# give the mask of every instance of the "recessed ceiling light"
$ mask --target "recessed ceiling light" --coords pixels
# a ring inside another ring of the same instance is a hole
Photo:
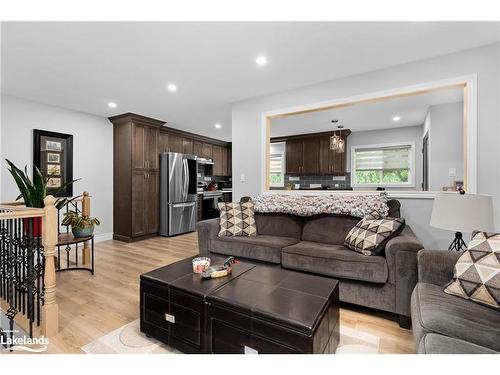
[[[220,129],[221,128],[221,124],[219,123],[217,123],[214,125],[216,129]]]
[[[109,102],[108,105],[109,108],[116,108],[117,106],[118,105],[114,102]]]
[[[265,65],[267,63],[267,59],[266,57],[261,55],[256,58],[256,63],[261,66]]]
[[[169,90],[167,91],[173,92],[177,91],[177,86],[174,84],[168,84],[167,89]]]
[[[393,121],[397,122],[401,120],[401,117],[399,116],[394,116],[393,119]]]

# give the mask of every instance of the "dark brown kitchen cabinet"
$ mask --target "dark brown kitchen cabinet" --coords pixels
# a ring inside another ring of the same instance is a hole
[[[194,155],[198,156],[199,157],[203,157],[203,143],[198,141],[194,141],[193,144],[193,151]]]
[[[164,132],[160,132],[159,137],[159,152],[162,153],[169,152],[169,148],[168,141],[169,136],[168,134]]]
[[[213,145],[212,150],[212,159],[214,163],[213,166],[213,172],[214,176],[223,176],[223,169],[222,164],[223,166],[222,153],[222,147],[218,145]]]
[[[212,153],[213,145],[208,143],[205,143],[204,141],[203,146],[202,153],[202,157],[212,159],[213,155]]]
[[[129,113],[116,116],[109,119],[113,124],[113,226],[113,238],[125,241],[133,241],[157,234],[159,225],[159,153],[169,151],[165,148],[171,138],[161,134],[159,129],[163,126],[164,122]]]
[[[330,149],[330,136],[322,136],[320,139],[320,144],[319,149],[320,157],[319,170],[320,174],[337,174],[341,175],[345,174],[346,170],[346,160],[347,146],[343,153],[338,153]],[[346,143],[347,141],[347,137],[341,137]]]
[[[303,147],[302,154],[302,173],[307,174],[319,174],[319,138],[315,137],[308,137],[303,139],[302,146]]]
[[[286,170],[287,174],[298,174],[302,172],[303,148],[303,144],[302,140],[298,139],[299,140],[291,140],[286,142]]]
[[[158,170],[158,145],[159,131],[160,130],[133,123],[133,150],[132,154],[133,166],[134,169],[151,169]]]
[[[169,152],[183,153],[183,148],[182,137],[175,135],[169,134],[168,139]]]
[[[318,175],[344,175],[346,172],[346,156],[348,151],[347,142],[347,138],[351,131],[346,128],[341,136],[345,143],[345,151],[340,153],[330,150],[330,140],[331,132],[318,133],[302,135],[296,135],[272,138],[270,142],[286,142],[286,174],[298,174],[305,175],[309,174]]]
[[[221,170],[222,176],[229,176],[228,163],[228,156],[229,158],[228,152],[228,148],[226,147],[221,147],[222,155],[221,157],[222,161],[221,166]]]
[[[148,172],[144,171],[134,171],[132,175],[132,236],[137,237],[142,236],[158,232],[159,220],[158,185],[158,172],[152,171]]]
[[[193,154],[193,140],[188,138],[182,138],[182,153],[187,154]]]
[[[286,172],[292,174],[319,174],[319,138],[310,138],[299,139],[287,141],[286,152]]]

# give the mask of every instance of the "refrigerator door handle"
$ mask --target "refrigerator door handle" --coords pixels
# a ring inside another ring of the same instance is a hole
[[[185,177],[184,178],[184,201],[187,201],[188,194],[189,180],[189,175],[188,164],[187,159],[183,159],[183,169]]]
[[[197,202],[189,202],[187,203],[180,203],[172,204],[172,207],[178,208],[191,207],[197,204],[195,203]]]

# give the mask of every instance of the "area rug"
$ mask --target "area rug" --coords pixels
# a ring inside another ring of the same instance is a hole
[[[147,338],[144,334],[140,332],[139,323],[139,319],[134,321],[111,332],[97,339],[82,347],[83,351],[89,354],[181,354],[181,352],[162,343],[154,339]],[[366,354],[371,353],[375,354],[379,352],[379,337],[341,325],[340,330],[340,342],[337,350],[337,354]]]

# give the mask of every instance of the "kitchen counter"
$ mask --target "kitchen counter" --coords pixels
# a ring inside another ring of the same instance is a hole
[[[223,190],[207,191],[198,191],[197,194],[212,193],[232,193],[232,189],[230,190]]]

